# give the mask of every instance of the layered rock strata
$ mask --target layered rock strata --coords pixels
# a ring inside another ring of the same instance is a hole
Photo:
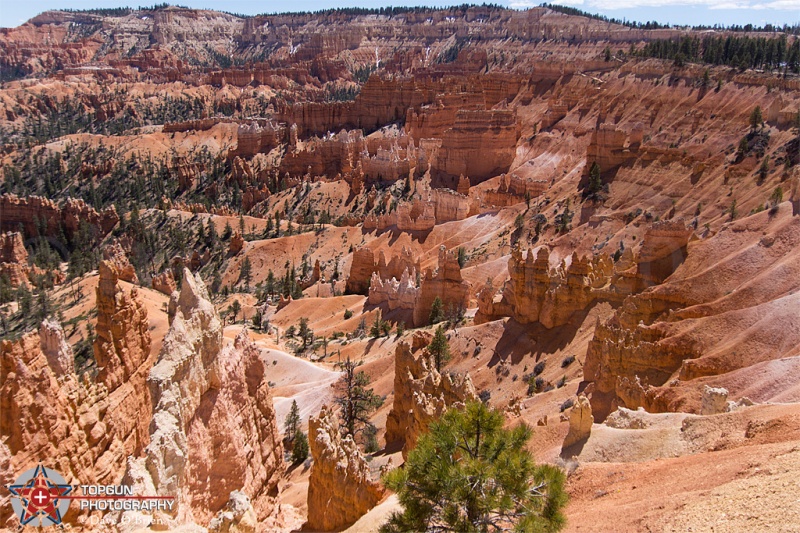
[[[146,448],[144,456],[129,465],[128,474],[142,488],[151,487],[157,494],[175,496],[175,506],[166,519],[169,524],[195,523],[206,524],[227,504],[230,492],[239,490],[249,498],[257,519],[261,521],[274,511],[279,479],[283,470],[282,451],[266,370],[258,349],[243,329],[232,345],[223,346],[222,325],[201,279],[185,269],[180,293],[175,293],[170,303],[170,327],[157,361],[148,378],[154,408],[150,434],[151,444]]]
[[[371,480],[369,465],[350,436],[342,437],[334,412],[323,406],[318,416],[309,418],[309,443],[313,462],[309,479],[308,498],[308,520],[305,527],[313,531],[331,531],[338,530],[353,523],[378,503],[384,495],[384,489],[380,484]]]
[[[98,288],[99,311],[98,322],[115,321],[112,326],[98,324],[97,333],[113,333],[121,342],[100,342],[95,344],[95,358],[116,371],[103,373],[95,380],[86,375],[80,377],[75,374],[74,355],[59,324],[52,320],[43,321],[38,332],[29,333],[17,340],[0,342],[0,439],[10,455],[9,471],[21,472],[41,462],[57,470],[68,479],[79,480],[83,483],[113,484],[117,482],[124,471],[128,457],[139,455],[148,442],[150,417],[141,407],[150,404],[150,393],[144,382],[153,360],[149,357],[150,335],[147,326],[147,316],[135,290],[128,292],[119,287],[107,264],[101,274],[102,289]],[[0,508],[0,526],[14,523],[9,505]],[[82,515],[68,515],[68,521],[82,521]],[[20,421],[35,421],[34,426]]]
[[[0,275],[6,276],[11,287],[17,287],[30,284],[30,277],[32,270],[28,264],[28,254],[23,242],[22,235],[18,232],[8,232],[0,235]]]
[[[24,228],[26,237],[31,237],[39,235],[41,229],[38,225],[41,220],[45,221],[45,234],[49,237],[59,237],[62,229],[67,238],[72,238],[79,229],[82,222],[94,226],[101,237],[107,235],[115,225],[119,222],[119,218],[113,206],[98,212],[80,199],[68,198],[61,206],[49,199],[36,196],[31,196],[22,198],[11,194],[5,194],[0,197],[0,228],[4,231],[17,231],[20,227]]]
[[[140,300],[136,286],[127,291],[119,283],[120,276],[130,272],[120,265],[121,261],[103,260],[98,267],[99,279],[96,291],[97,318],[96,337],[94,343],[95,358],[98,368],[97,379],[105,384],[109,389],[113,389],[127,382],[149,356],[151,339],[148,330],[147,310]]]
[[[414,257],[413,251],[404,246],[399,255],[394,256],[387,262],[385,254],[381,251],[376,263],[374,250],[365,247],[354,250],[351,265],[346,285],[346,292],[354,294],[368,294],[372,276],[377,273],[380,278],[385,280],[393,278],[400,279],[405,271],[421,272],[419,259]]]
[[[438,267],[435,271],[428,269],[423,277],[413,311],[413,321],[415,328],[429,323],[430,313],[435,299],[439,298],[442,303],[444,312],[462,312],[467,309],[469,302],[469,295],[472,286],[470,282],[462,279],[461,270],[456,254],[442,246],[439,248]]]
[[[415,356],[408,344],[402,341],[395,350],[394,402],[386,423],[386,444],[403,442],[403,458],[407,457],[409,452],[415,447],[420,435],[426,432],[431,422],[437,420],[448,408],[462,406],[467,402],[477,400],[477,395],[469,374],[457,375],[438,372],[427,351],[420,352]],[[418,341],[415,336],[414,345],[419,350],[426,342]]]
[[[693,231],[680,219],[656,222],[647,228],[641,245],[636,253],[627,248],[615,262],[608,254],[580,257],[575,253],[560,262],[555,268],[551,267],[550,250],[546,247],[531,249],[523,256],[522,250],[514,248],[508,263],[509,279],[504,285],[500,295],[496,295],[494,287],[489,283],[478,295],[479,308],[475,320],[480,323],[509,315],[521,323],[538,322],[548,328],[565,325],[574,313],[587,309],[596,299],[622,303],[628,295],[642,292],[645,288],[661,283],[681,265],[687,256],[687,247]],[[651,309],[642,308],[640,313],[651,312],[655,314],[663,311],[655,301]]]
[[[510,279],[503,287],[501,301],[495,301],[493,287],[488,286],[479,293],[479,309],[475,323],[481,323],[499,316],[511,316],[521,323],[541,322],[547,329],[565,324],[575,312],[587,308],[595,299],[614,296],[609,286],[614,269],[614,262],[606,255],[583,257],[573,254],[568,261],[564,260],[555,268],[550,268],[550,251],[545,247],[540,247],[536,253],[530,248],[524,258],[519,248],[514,249],[508,264]]]

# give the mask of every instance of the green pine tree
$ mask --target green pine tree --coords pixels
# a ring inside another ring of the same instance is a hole
[[[249,257],[245,257],[241,267],[240,274],[240,279],[245,283],[245,287],[248,292],[252,278],[252,266]]]
[[[504,416],[479,402],[470,402],[463,410],[451,409],[421,437],[416,448],[410,452],[404,468],[391,470],[384,478],[385,485],[397,494],[404,511],[393,513],[381,529],[383,533],[406,531],[458,531],[462,532],[521,531],[556,532],[564,526],[565,520],[562,511],[568,497],[564,489],[565,474],[553,465],[537,465],[525,446],[533,433],[527,425],[521,424],[512,429],[503,429]]]
[[[429,320],[431,324],[435,324],[444,320],[444,312],[443,303],[440,297],[436,296],[432,304],[431,311],[429,316]]]
[[[440,325],[436,330],[433,339],[427,348],[429,353],[433,358],[437,371],[441,371],[441,367],[449,361],[451,357],[449,344],[443,329]]]
[[[301,419],[300,418],[299,409],[296,400],[293,400],[290,410],[285,419],[284,424],[284,440],[287,442],[293,442],[298,433]]]
[[[306,434],[298,430],[296,434],[292,449],[292,454],[291,456],[293,464],[300,464],[308,458],[309,452],[309,443]]]

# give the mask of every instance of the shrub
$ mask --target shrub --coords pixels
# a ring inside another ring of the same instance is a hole
[[[488,403],[491,397],[491,392],[488,390],[484,389],[479,392],[478,396],[481,402],[485,404]]]
[[[572,364],[575,360],[575,356],[573,355],[569,355],[562,360],[561,367],[565,368]]]
[[[561,404],[560,408],[560,412],[564,413],[563,412],[570,408],[574,405],[574,401],[571,397]]]

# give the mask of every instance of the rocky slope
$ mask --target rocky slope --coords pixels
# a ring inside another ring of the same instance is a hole
[[[373,481],[387,464],[399,465],[432,421],[447,408],[479,397],[506,414],[509,426],[523,421],[537,428],[530,448],[539,461],[560,461],[571,474],[571,529],[705,528],[726,497],[740,504],[771,482],[774,497],[787,502],[800,389],[800,325],[797,317],[800,234],[800,82],[795,69],[800,40],[792,34],[633,28],[538,7],[521,12],[492,6],[241,16],[210,11],[158,6],[150,9],[44,13],[18,28],[0,30],[0,323],[3,333],[0,372],[0,472],[17,471],[43,459],[80,482],[133,483],[141,493],[174,495],[179,503],[173,514],[140,518],[152,527],[246,530],[339,529],[373,530],[396,502]],[[381,452],[361,454],[362,443],[340,439],[330,408],[338,360],[358,361],[384,403],[372,416]],[[786,50],[785,70],[647,58],[656,40],[687,37],[706,47],[709,39],[758,39]],[[279,430],[293,400],[311,434],[311,464],[286,469]],[[425,351],[434,299],[441,299],[452,360],[436,370]],[[747,515],[756,529],[776,529],[775,513]],[[86,515],[75,514],[67,522],[89,529]],[[40,393],[53,399],[38,411],[33,407]],[[747,521],[724,512],[735,530]],[[5,505],[0,524],[15,525]],[[373,323],[392,334],[369,335]]]

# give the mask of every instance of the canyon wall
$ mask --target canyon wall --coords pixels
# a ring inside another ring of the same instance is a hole
[[[436,421],[448,408],[462,406],[467,402],[477,400],[477,395],[469,374],[455,375],[438,371],[427,351],[420,352],[415,356],[407,342],[400,342],[395,351],[394,403],[387,419],[386,432],[387,444],[403,442],[403,457],[407,458],[408,454],[415,446],[420,436],[426,432],[431,422]],[[429,339],[415,338],[415,348],[428,343]]]
[[[652,244],[644,243],[639,257],[649,265],[686,253],[679,267],[660,284],[645,287],[642,292],[627,297],[611,319],[598,324],[588,347],[584,369],[585,384],[596,420],[602,420],[618,406],[634,409],[642,407],[652,412],[677,411],[700,412],[703,387],[723,387],[740,396],[746,391],[756,402],[771,399],[771,387],[761,388],[761,380],[775,381],[768,369],[771,361],[790,355],[800,340],[794,325],[798,319],[786,308],[798,299],[794,272],[800,270],[794,259],[800,236],[794,234],[800,222],[791,212],[791,205],[786,201],[773,215],[763,212],[726,226],[718,233],[704,240],[686,243],[685,233],[673,224],[658,224]],[[738,374],[743,368],[757,365],[765,373],[744,382]],[[641,281],[653,281],[649,269]],[[656,269],[656,280],[664,274]]]
[[[508,263],[509,280],[505,283],[499,295],[490,283],[478,295],[478,311],[474,320],[479,324],[509,315],[522,324],[538,322],[549,329],[566,324],[575,313],[586,309],[596,300],[604,300],[619,304],[629,295],[638,293],[646,288],[663,282],[682,264],[687,255],[687,246],[693,232],[681,218],[656,222],[648,226],[637,252],[627,249],[614,259],[606,254],[580,258],[575,252],[555,267],[550,267],[550,250],[546,247],[528,250],[524,257],[521,248],[514,248]]]
[[[547,329],[565,324],[575,312],[585,309],[597,298],[614,298],[622,301],[609,287],[614,270],[614,262],[606,255],[587,257],[570,256],[569,261],[564,260],[555,268],[550,268],[550,253],[547,247],[540,247],[536,253],[530,248],[524,258],[518,247],[513,250],[508,265],[510,279],[502,288],[502,300],[494,302],[494,289],[490,286],[483,289],[479,295],[479,309],[476,315],[476,323],[482,323],[500,316],[512,316],[520,323],[541,322]]]
[[[385,490],[380,483],[372,481],[368,463],[350,436],[342,438],[340,428],[333,411],[323,406],[319,414],[309,419],[309,444],[313,460],[308,485],[308,517],[306,528],[315,531],[332,531],[339,530],[353,523],[378,503],[383,496]]]
[[[105,338],[110,327],[119,338],[119,343],[101,341],[95,344],[95,358],[101,371],[96,380],[86,375],[75,375],[74,354],[59,323],[49,320],[44,321],[38,330],[13,341],[5,339],[0,346],[0,433],[11,455],[10,467],[13,472],[21,472],[41,462],[59,471],[69,480],[78,480],[82,483],[112,484],[117,482],[124,471],[128,457],[138,455],[149,442],[150,414],[141,410],[151,402],[145,381],[153,360],[149,353],[150,337],[146,314],[135,289],[127,291],[120,287],[110,265],[101,261],[101,276],[97,294],[99,311],[97,333]],[[10,506],[1,506],[0,524],[10,524]],[[81,522],[85,517],[76,513],[69,519]],[[109,327],[108,320],[119,320]],[[26,420],[36,422],[32,427]],[[114,370],[103,372],[105,367]]]
[[[9,194],[0,195],[0,231],[16,231],[23,227],[26,238],[40,236],[40,229],[44,229],[44,234],[49,237],[57,237],[63,232],[67,238],[73,238],[83,221],[95,228],[99,237],[106,236],[120,220],[113,205],[99,212],[79,199],[69,198],[60,205],[46,198],[35,196],[22,198]]]
[[[208,524],[214,515],[225,508],[232,491],[240,491],[246,495],[258,520],[263,520],[274,511],[279,479],[283,471],[282,449],[270,390],[265,376],[266,370],[258,349],[243,329],[231,345],[223,345],[221,323],[201,279],[185,269],[180,293],[174,293],[169,308],[171,324],[156,362],[149,374],[148,383],[154,406],[149,445],[143,456],[130,462],[126,476],[144,490],[175,497],[175,508],[163,518],[172,527],[187,523]]]
[[[403,247],[399,255],[394,256],[387,262],[384,252],[380,251],[377,263],[373,251],[365,246],[354,251],[350,270],[347,280],[346,291],[352,294],[368,294],[372,276],[376,272],[381,279],[401,278],[404,271],[415,272],[420,272],[419,258],[414,258],[413,250]]]

